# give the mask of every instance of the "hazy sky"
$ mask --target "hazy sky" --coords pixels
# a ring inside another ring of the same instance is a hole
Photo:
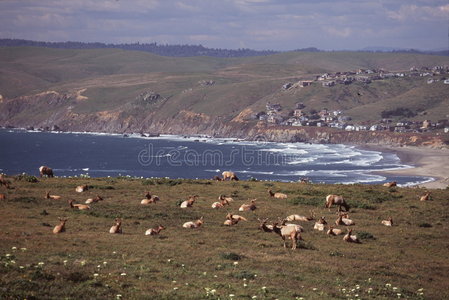
[[[277,50],[290,50],[314,46],[325,50],[358,49],[371,46],[424,49],[448,48],[449,0],[232,0],[0,0],[0,38],[14,38],[44,41],[77,41],[92,42],[96,41],[110,43],[152,42],[174,44],[201,44],[206,47],[235,49],[242,48]]]

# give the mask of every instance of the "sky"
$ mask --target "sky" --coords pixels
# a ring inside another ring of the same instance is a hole
[[[69,41],[119,43],[144,43],[201,45],[211,48],[270,50],[285,51],[311,47],[316,47],[323,50],[358,50],[367,47],[385,47],[426,50],[447,49],[449,41],[448,33],[449,23],[449,0],[265,0],[0,0],[0,38],[13,38],[40,41]]]

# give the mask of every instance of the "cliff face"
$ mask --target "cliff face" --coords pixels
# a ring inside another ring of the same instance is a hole
[[[127,112],[126,107],[120,107],[113,111],[102,111],[94,113],[82,113],[73,111],[73,104],[79,101],[85,101],[76,94],[63,94],[53,91],[48,91],[43,93],[3,101],[0,105],[0,125],[17,127],[52,128],[57,128],[64,131],[85,131],[118,133],[133,132],[171,134],[183,134],[187,135],[202,134],[218,137],[232,137],[244,139],[280,142],[342,143],[347,144],[377,144],[446,147],[445,140],[449,140],[448,135],[359,131],[346,131],[323,127],[292,127],[269,125],[263,122],[247,121],[245,116],[251,114],[251,110],[244,110],[237,117],[230,121],[220,117],[212,117],[208,115],[187,110],[181,110],[171,118],[163,118],[158,116],[157,112],[143,113],[137,110]]]

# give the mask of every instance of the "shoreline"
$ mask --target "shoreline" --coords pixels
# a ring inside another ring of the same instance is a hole
[[[399,157],[401,164],[412,166],[409,168],[405,168],[392,170],[372,171],[371,174],[388,175],[419,176],[434,178],[434,180],[428,182],[412,184],[411,186],[423,187],[431,189],[446,189],[449,185],[449,149],[445,148],[439,149],[427,147],[409,146],[399,146],[372,144],[359,144],[350,143],[342,145],[352,146],[364,150],[378,151],[385,153],[393,153]],[[149,139],[156,138],[165,138],[171,136],[176,136],[185,139],[215,138],[205,135],[165,135],[163,134],[155,136],[144,136],[136,134],[130,134],[129,137],[134,138],[145,138]],[[43,132],[55,133],[81,134],[100,135],[123,136],[128,137],[128,135],[118,133],[88,132],[45,131]],[[30,130],[23,128],[0,128],[6,130],[17,130],[31,132],[42,132],[38,130]],[[223,138],[232,140],[241,140],[234,138]],[[242,142],[246,139],[241,139]]]
[[[378,174],[405,175],[431,177],[435,179],[429,182],[413,185],[417,187],[422,187],[430,189],[446,189],[449,185],[449,149],[439,149],[423,147],[407,146],[400,147],[387,145],[383,146],[375,144],[359,145],[359,147],[363,149],[394,153],[398,156],[402,164],[409,165],[412,167],[410,168],[373,172],[373,173]]]

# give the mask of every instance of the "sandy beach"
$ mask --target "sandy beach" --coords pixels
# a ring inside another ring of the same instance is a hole
[[[408,175],[427,176],[435,178],[437,180],[427,183],[419,184],[420,187],[425,187],[431,189],[445,189],[449,184],[449,149],[436,149],[432,148],[407,146],[401,147],[386,146],[372,145],[368,145],[368,148],[372,149],[396,153],[403,163],[408,165],[415,166],[412,168],[387,171],[380,172],[384,174]]]

